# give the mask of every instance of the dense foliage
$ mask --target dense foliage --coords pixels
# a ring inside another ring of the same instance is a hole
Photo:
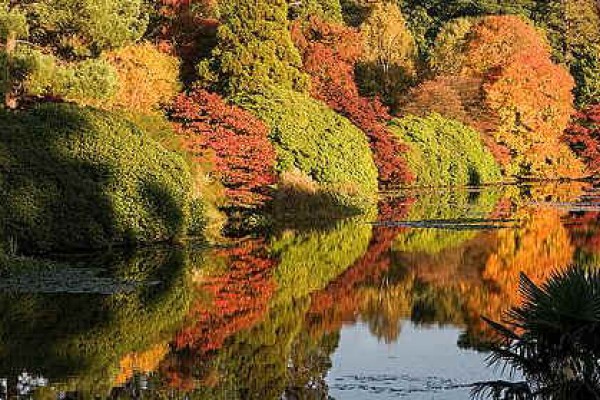
[[[346,119],[330,110],[323,104],[301,93],[283,90],[272,90],[265,96],[252,96],[238,99],[238,103],[264,121],[271,127],[270,137],[277,150],[278,161],[277,168],[279,172],[298,170],[319,184],[340,194],[342,203],[368,199],[374,194],[377,188],[377,171],[370,152],[368,143],[363,133]]]
[[[361,39],[358,33],[353,29],[333,24],[329,24],[313,17],[307,26],[294,25],[293,36],[296,45],[301,51],[304,63],[304,69],[312,78],[311,94],[348,119],[364,131],[368,138],[378,170],[380,185],[386,187],[412,181],[412,175],[401,155],[407,150],[385,127],[386,121],[391,118],[378,100],[360,96],[356,82],[354,69],[362,55]]]
[[[581,177],[581,166],[568,150],[561,144],[560,139],[573,111],[573,95],[574,81],[565,69],[551,61],[550,47],[537,30],[519,17],[511,16],[488,16],[473,22],[452,25],[439,40],[439,48],[434,52],[440,59],[434,62],[437,72],[461,77],[454,83],[448,83],[452,78],[436,78],[438,85],[424,86],[412,94],[420,105],[408,99],[406,109],[415,108],[420,111],[426,107],[441,108],[429,99],[437,94],[431,89],[438,89],[443,93],[452,90],[451,103],[443,111],[468,123],[486,134],[486,143],[492,138],[497,146],[507,148],[513,161],[504,169],[508,176],[547,178],[554,176]],[[445,62],[446,58],[461,63],[459,66]],[[502,153],[494,149],[497,156]]]
[[[109,97],[115,93],[102,91],[104,86],[110,86],[111,80],[105,63],[98,59],[101,52],[119,47],[136,41],[144,34],[148,21],[143,0],[111,0],[100,3],[89,0],[84,1],[41,0],[17,3],[8,1],[1,2],[0,20],[3,46],[1,54],[2,68],[5,72],[2,77],[2,84],[6,107],[14,108],[23,95],[57,96],[71,98],[77,97],[100,99]],[[44,90],[31,90],[31,84],[23,85],[32,75],[36,75],[34,88],[44,87]],[[78,88],[74,95],[72,86]]]
[[[364,50],[358,68],[360,82],[362,91],[371,95],[379,95],[387,104],[395,106],[400,93],[413,82],[415,75],[415,44],[411,33],[406,26],[404,18],[399,8],[392,2],[381,2],[374,5],[365,21],[359,26]]]
[[[339,0],[305,0],[307,1],[289,2],[290,15],[292,20],[305,20],[312,16],[313,17],[317,17],[326,21],[338,23],[342,23],[343,19],[342,14],[342,8]]]
[[[170,113],[179,133],[183,138],[186,148],[200,163],[212,165],[213,171],[225,187],[228,200],[228,206],[241,207],[259,206],[269,199],[269,186],[275,183],[274,169],[275,165],[275,151],[268,139],[269,130],[267,126],[248,112],[234,106],[228,105],[220,96],[198,89],[187,95],[182,93],[175,101]]]
[[[564,139],[570,146],[577,156],[583,160],[586,165],[589,172],[596,175],[600,170],[600,105],[596,105],[590,107],[576,115],[574,120],[565,133]]]
[[[119,112],[148,134],[148,146],[161,145],[182,154],[192,174],[182,173],[174,186],[195,199],[183,212],[181,228],[162,231],[149,223],[135,229],[149,234],[128,233],[132,242],[169,239],[188,230],[188,224],[204,228],[222,211],[227,211],[231,228],[276,226],[299,210],[315,216],[347,216],[373,209],[375,191],[410,185],[467,185],[499,180],[573,178],[596,172],[595,106],[600,100],[600,8],[595,0],[301,0],[156,0],[106,0],[99,4],[91,0],[0,0],[0,87],[10,131],[29,132],[30,120],[40,113],[39,103],[73,103],[68,113],[84,115],[85,128],[63,127],[67,132],[108,131],[127,142],[135,128],[113,128],[113,115],[76,107],[91,106]],[[128,172],[152,162],[132,145],[115,145],[120,151],[95,150],[94,164],[111,165],[121,152],[135,152]],[[171,163],[153,162],[152,178],[173,175]],[[95,185],[107,175],[103,172],[81,186]],[[577,107],[589,116],[579,115],[564,134]],[[86,123],[91,114],[111,121]],[[40,153],[33,165],[39,165],[51,152]],[[30,214],[42,206],[32,203],[24,206]],[[98,239],[97,246],[113,243],[113,239]],[[116,243],[126,242],[124,233],[119,233]],[[72,217],[85,213],[75,206]],[[136,203],[139,192],[126,200]],[[170,208],[161,204],[158,213]]]
[[[132,123],[114,114],[71,106],[47,104],[26,113],[12,114],[4,112],[1,116],[3,129],[0,135],[0,199],[3,205],[0,215],[2,239],[15,241],[19,249],[24,252],[59,251],[103,247],[115,244],[164,241],[185,234],[189,224],[189,204],[191,196],[190,174],[183,160],[149,139]]]
[[[499,168],[490,152],[484,146],[478,132],[456,121],[446,119],[437,114],[433,114],[424,118],[411,116],[398,120],[394,120],[392,124],[392,130],[411,146],[411,150],[407,154],[407,161],[416,175],[416,184],[426,186],[461,185],[477,185],[499,181],[501,177]]]
[[[288,8],[286,0],[262,0],[255,2],[243,0],[235,0],[222,5],[222,24],[217,31],[217,44],[210,59],[202,61],[199,66],[200,79],[204,85],[229,95],[243,93],[259,93],[271,86],[276,86],[299,90],[306,88],[307,78],[299,71],[301,59],[291,40],[287,20]]]
[[[145,113],[155,112],[163,105],[167,104],[173,99],[180,89],[179,78],[179,63],[178,59],[161,52],[150,43],[140,43],[135,45],[131,45],[105,54],[105,58],[115,69],[118,81],[118,90],[114,98],[101,106],[116,108],[121,108],[132,112]]]

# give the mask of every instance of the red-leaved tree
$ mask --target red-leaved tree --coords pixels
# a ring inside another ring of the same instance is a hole
[[[179,134],[183,136],[187,149],[202,163],[211,163],[216,176],[226,188],[227,207],[244,208],[262,206],[270,197],[269,186],[276,181],[275,169],[276,157],[275,150],[268,138],[269,128],[254,116],[238,107],[227,104],[219,95],[197,89],[188,94],[181,94],[175,100],[169,113]]]
[[[584,161],[589,172],[595,174],[600,173],[600,103],[589,107],[576,115],[573,122],[566,131],[563,140],[570,145],[571,149]]]
[[[380,187],[386,187],[411,182],[414,178],[402,156],[408,149],[386,128],[386,124],[391,118],[387,109],[376,99],[362,97],[355,82],[354,67],[360,58],[362,51],[362,41],[358,32],[351,28],[325,22],[312,16],[307,23],[296,23],[292,29],[292,36],[303,58],[304,71],[310,75],[312,80],[311,93],[314,98],[322,101],[337,112],[343,115],[364,131],[368,138],[379,173]]]

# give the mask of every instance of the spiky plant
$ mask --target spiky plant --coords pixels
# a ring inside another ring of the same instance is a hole
[[[496,381],[479,383],[474,388],[473,397],[487,397],[510,400],[524,399],[557,400],[600,399],[600,271],[574,266],[562,271],[554,272],[546,283],[537,286],[525,275],[521,273],[520,292],[523,298],[522,304],[509,310],[503,323],[484,319],[498,335],[498,340],[493,346],[488,363],[509,370],[512,376],[521,375],[525,380],[521,382]]]

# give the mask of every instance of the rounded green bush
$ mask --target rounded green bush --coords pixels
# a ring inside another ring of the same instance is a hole
[[[65,104],[44,104],[28,112],[14,113],[0,112],[0,195],[0,241],[15,243],[18,251],[28,253],[81,250],[123,244],[146,243],[170,240],[186,232],[190,218],[191,176],[188,168],[182,158],[148,138],[137,126],[117,114]]]
[[[426,117],[409,116],[392,121],[390,128],[401,140],[409,145],[410,149],[406,155],[406,159],[416,178],[416,186],[455,186],[478,185],[501,181],[500,169],[493,156],[485,147],[478,132],[457,121],[448,119],[434,113]]]
[[[240,97],[236,102],[253,113],[271,127],[271,139],[276,147],[278,155],[278,168],[280,172],[299,170],[326,189],[355,199],[372,197],[377,190],[377,172],[366,136],[347,119],[337,114],[326,106],[304,94],[286,90],[272,89],[262,96]]]

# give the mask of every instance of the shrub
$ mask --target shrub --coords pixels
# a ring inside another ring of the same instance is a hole
[[[499,168],[490,152],[484,147],[478,132],[456,121],[446,119],[438,114],[433,114],[427,117],[422,118],[410,116],[392,122],[391,130],[412,146],[407,155],[407,160],[416,176],[416,184],[423,186],[460,185],[478,185],[501,180]]]
[[[85,105],[98,103],[110,100],[118,91],[118,78],[115,70],[106,60],[98,59],[89,59],[79,62],[61,63],[55,56],[44,54],[37,50],[24,49],[20,50],[15,54],[13,62],[20,66],[13,73],[24,76],[23,85],[23,91],[25,95],[30,96],[59,98]]]
[[[224,204],[225,192],[221,182],[214,180],[211,176],[211,166],[199,163],[189,152],[184,137],[177,135],[174,124],[162,113],[148,114],[127,113],[126,118],[133,122],[153,140],[167,149],[180,155],[186,163],[191,173],[192,181],[192,202],[190,206],[191,219],[189,224],[188,235],[195,236],[201,236],[209,240],[218,240],[222,238],[221,234],[227,218],[219,208]]]
[[[178,81],[179,73],[179,60],[160,51],[153,45],[149,43],[140,43],[122,48],[105,54],[104,58],[115,68],[118,79],[118,90],[115,97],[106,105],[112,108],[122,108],[132,112],[147,113],[157,110],[160,106],[168,103],[175,97],[181,87]]]
[[[298,170],[307,175],[317,183],[342,195],[340,200],[353,203],[358,199],[370,198],[377,189],[377,173],[365,135],[343,117],[337,114],[321,103],[303,94],[285,90],[273,90],[264,96],[254,96],[239,98],[238,102],[268,124],[271,128],[270,136],[277,150],[279,172]]]
[[[62,251],[105,247],[115,244],[164,241],[172,239],[185,233],[189,222],[189,203],[191,195],[190,173],[183,160],[149,139],[132,123],[116,114],[61,104],[46,104],[22,114],[6,113],[0,114],[0,122],[4,128],[0,134],[0,203],[4,204],[0,212],[0,237],[15,239],[20,249],[26,252]]]
[[[479,131],[486,146],[501,166],[507,166],[511,160],[509,149],[505,146],[495,141],[493,134],[495,129],[498,124],[496,115],[486,108],[484,104],[484,97],[482,91],[482,79],[462,76],[438,76],[433,79],[424,82],[410,91],[400,108],[400,112],[403,116],[408,114],[425,117],[432,113],[437,113],[446,118],[459,121]]]

